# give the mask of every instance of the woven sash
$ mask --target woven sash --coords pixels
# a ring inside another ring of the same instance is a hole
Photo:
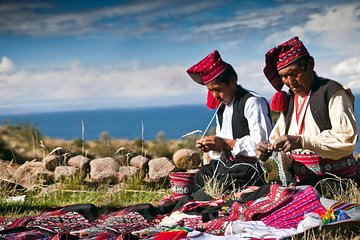
[[[352,154],[337,160],[328,159],[322,158],[317,154],[313,152],[307,151],[292,151],[291,155],[293,159],[293,164],[296,177],[296,180],[301,182],[303,180],[309,179],[315,176],[322,176],[329,173],[336,175],[340,177],[351,178],[356,175],[356,170],[355,159]]]

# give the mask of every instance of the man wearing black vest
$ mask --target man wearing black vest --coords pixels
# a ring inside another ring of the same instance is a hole
[[[285,159],[288,163],[289,168],[298,184],[309,184],[314,186],[321,180],[335,175],[344,178],[354,178],[356,174],[355,160],[352,154],[358,137],[358,130],[354,112],[354,97],[350,90],[345,88],[336,81],[319,77],[314,70],[314,60],[297,36],[266,52],[266,62],[264,73],[271,84],[278,92],[273,96],[270,106],[272,110],[280,112],[280,116],[271,133],[270,142],[261,142],[257,147],[257,157],[266,162],[273,150],[284,153]],[[284,84],[289,88],[288,94],[281,91]]]
[[[261,184],[261,174],[259,169],[256,164],[257,159],[255,158],[256,146],[260,141],[267,141],[272,127],[268,104],[265,99],[256,94],[245,89],[237,84],[237,75],[232,66],[221,59],[219,52],[215,50],[206,57],[196,64],[188,69],[187,72],[194,81],[207,87],[208,93],[207,106],[211,109],[216,109],[217,115],[216,136],[205,136],[196,141],[196,146],[205,152],[209,152],[209,155],[212,159],[209,164],[201,168],[195,175],[195,184],[197,189],[203,188],[207,181],[215,179],[226,188],[231,187],[241,187],[248,185]]]

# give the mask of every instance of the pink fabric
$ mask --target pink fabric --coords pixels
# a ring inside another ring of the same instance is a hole
[[[249,207],[244,210],[244,220],[248,221],[260,219],[262,216],[266,216],[277,209],[291,201],[292,198],[294,194],[295,188],[291,187],[283,187],[278,184],[272,184],[270,187],[270,191],[266,198],[263,198],[262,201],[258,201]]]
[[[318,199],[313,187],[310,186],[305,189],[297,192],[291,202],[283,207],[277,210],[271,214],[261,219],[267,226],[271,226],[280,229],[297,228],[297,226],[304,218],[305,214],[311,212],[319,214],[319,215],[325,212],[326,210],[322,205]]]

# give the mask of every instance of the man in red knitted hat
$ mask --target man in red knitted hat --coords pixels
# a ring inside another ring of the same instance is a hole
[[[285,153],[292,169],[297,183],[314,185],[320,180],[325,178],[328,172],[344,178],[354,178],[356,174],[355,160],[352,153],[357,140],[357,125],[354,114],[354,97],[350,90],[345,88],[336,81],[319,77],[314,70],[314,59],[297,36],[266,52],[266,63],[264,73],[268,80],[277,91],[272,100],[270,106],[272,110],[280,112],[280,116],[271,133],[270,142],[261,142],[257,147],[256,157],[266,162],[273,150]],[[280,91],[285,84],[289,89],[288,93]]]
[[[249,91],[237,84],[237,75],[233,67],[229,64],[223,61],[217,49],[186,71],[194,81],[207,87],[208,92],[207,107],[217,109],[217,115],[216,136],[205,136],[196,141],[196,146],[205,152],[209,152],[210,157],[213,159],[210,164],[203,167],[198,171],[195,177],[195,183],[198,188],[204,187],[206,179],[216,177],[224,185],[227,180],[228,185],[242,186],[246,184],[254,184],[260,178],[256,174],[257,171],[255,154],[256,146],[260,141],[266,141],[272,128],[272,124],[269,112],[269,106],[265,99],[261,97],[257,94]]]

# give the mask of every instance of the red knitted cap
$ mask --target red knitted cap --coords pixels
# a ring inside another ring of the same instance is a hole
[[[287,108],[286,93],[280,92],[284,84],[280,76],[277,71],[289,65],[301,57],[309,55],[309,54],[303,43],[299,39],[297,35],[289,40],[269,50],[265,55],[265,66],[263,70],[266,77],[274,88],[278,91],[271,100],[270,106],[271,110],[278,112],[285,111]]]
[[[279,70],[289,65],[301,57],[309,55],[309,54],[303,43],[299,39],[297,36],[271,49],[266,53],[265,58],[265,66],[263,70],[265,75],[274,88],[278,91],[280,91],[283,85],[284,85],[279,74],[278,75],[278,70]]]
[[[215,50],[203,59],[188,69],[187,72],[194,81],[202,85],[205,85],[211,82],[218,76],[222,73],[224,72],[228,65],[227,63],[222,60],[220,55],[218,51],[216,50]]]

